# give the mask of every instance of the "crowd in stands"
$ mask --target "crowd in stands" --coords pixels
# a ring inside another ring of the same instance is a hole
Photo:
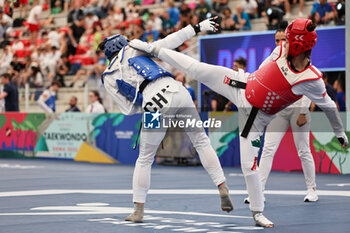
[[[229,31],[246,31],[252,29],[251,20],[258,18],[265,18],[267,29],[276,30],[281,22],[291,16],[291,6],[299,4],[299,17],[309,17],[318,24],[345,24],[345,1],[340,0],[330,3],[325,0],[314,1],[312,12],[304,12],[304,0],[243,0],[232,10],[229,5],[229,0],[203,0],[185,1],[163,0],[138,0],[130,2],[124,7],[121,0],[0,0],[0,74],[8,73],[11,77],[11,82],[20,89],[27,84],[32,88],[37,88],[38,92],[32,93],[32,100],[38,100],[44,89],[49,87],[53,81],[57,81],[61,87],[76,87],[79,80],[83,80],[81,87],[85,86],[89,79],[97,80],[108,65],[108,61],[102,52],[97,51],[98,44],[105,38],[116,33],[125,35],[131,40],[136,38],[149,42],[164,38],[169,34],[182,28],[189,24],[195,24],[209,17],[220,16],[220,32]],[[58,21],[62,19],[54,16],[59,14],[66,18],[67,24],[61,27],[57,26]],[[74,75],[73,81],[66,83],[64,78],[68,75]],[[188,46],[186,43],[177,50],[185,50]],[[158,4],[163,7],[149,7],[154,4]]]

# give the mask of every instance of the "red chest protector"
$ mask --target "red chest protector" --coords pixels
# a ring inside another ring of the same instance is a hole
[[[315,67],[311,65],[306,68],[302,71],[296,72],[291,69],[285,55],[286,52],[282,42],[281,44],[281,49],[279,57],[275,60],[268,63],[260,68],[255,72],[249,75],[245,91],[246,98],[250,104],[264,112],[270,114],[275,114],[301,98],[303,96],[296,96],[292,91],[293,86],[301,82],[318,79],[322,78],[322,73]]]

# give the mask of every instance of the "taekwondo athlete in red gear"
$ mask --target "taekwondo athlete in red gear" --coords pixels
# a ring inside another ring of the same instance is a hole
[[[309,19],[295,19],[288,27],[286,31],[287,42],[282,44],[279,58],[265,65],[271,69],[263,67],[252,74],[246,73],[242,70],[237,71],[224,67],[202,63],[188,56],[168,49],[146,44],[139,40],[130,41],[130,46],[149,53],[159,58],[204,84],[216,92],[226,97],[238,107],[241,135],[240,139],[241,157],[241,166],[245,179],[250,201],[250,207],[256,225],[272,228],[274,224],[263,215],[264,205],[261,180],[257,163],[257,158],[260,145],[260,139],[266,126],[273,118],[273,114],[288,106],[305,95],[323,109],[339,141],[344,147],[349,144],[338,112],[334,103],[327,94],[323,81],[321,72],[311,65],[309,57],[311,50],[315,44],[317,37],[315,27]],[[278,76],[279,82],[272,80],[271,76]],[[247,85],[245,83],[248,77]]]

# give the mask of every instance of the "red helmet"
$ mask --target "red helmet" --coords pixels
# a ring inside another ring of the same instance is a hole
[[[299,18],[291,22],[288,26],[285,32],[285,35],[289,42],[289,48],[288,55],[292,55],[294,57],[306,51],[311,49],[315,46],[317,39],[317,35],[315,30],[309,31],[307,29],[312,23],[312,21],[308,19],[303,19]]]

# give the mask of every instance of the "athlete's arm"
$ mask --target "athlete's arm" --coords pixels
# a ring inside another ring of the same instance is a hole
[[[307,81],[295,85],[292,89],[293,93],[297,95],[304,95],[306,96],[323,110],[327,117],[332,127],[335,134],[339,140],[344,146],[348,145],[348,140],[338,111],[336,105],[327,94],[326,89],[324,83],[322,79],[315,80]],[[343,142],[340,140],[343,139]]]
[[[212,20],[214,19],[206,19],[198,24],[197,32],[193,26],[189,25],[182,29],[169,35],[163,39],[161,40],[156,41],[152,43],[154,46],[167,48],[171,49],[175,49],[181,45],[186,41],[194,36],[200,31],[216,31],[216,25],[215,21]]]
[[[37,102],[42,109],[46,112],[51,113],[53,113],[53,111],[45,102],[50,96],[51,95],[49,91],[47,90],[45,90],[42,94],[37,101]]]

